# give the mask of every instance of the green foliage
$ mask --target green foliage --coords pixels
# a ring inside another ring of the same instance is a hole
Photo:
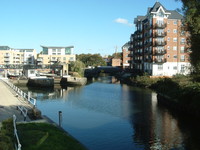
[[[87,66],[95,66],[93,67],[100,66],[106,66],[106,62],[105,61],[100,54],[81,54],[76,56],[77,60],[81,61]]]
[[[83,77],[84,76],[84,72],[85,64],[82,62],[78,60],[74,62],[70,62],[69,69],[70,71],[75,72],[77,73],[74,73],[74,76],[79,77]]]
[[[50,150],[48,149],[57,150],[74,150],[72,149],[81,150],[85,150],[85,149],[80,143],[70,136],[65,133],[64,132],[53,125],[45,123],[28,123],[26,124],[18,124],[17,126],[20,138],[21,138],[21,143],[23,146],[23,150],[40,150],[38,149],[45,150]]]
[[[14,146],[13,141],[14,140],[13,133],[13,124],[12,119],[9,119],[2,122],[2,128],[0,130],[0,150],[14,150]]]
[[[191,64],[192,64],[194,68],[194,72],[198,73],[199,75],[200,71],[200,43],[199,45],[200,37],[200,1],[198,0],[181,0],[183,4],[183,8],[182,8],[184,15],[185,19],[185,25],[184,23],[185,30],[189,31],[190,35],[189,42],[191,46],[191,50],[192,52],[190,56],[191,60]]]

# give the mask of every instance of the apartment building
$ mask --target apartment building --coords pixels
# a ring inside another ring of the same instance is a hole
[[[134,19],[134,23],[137,30],[131,35],[130,40],[130,45],[129,49],[132,53],[132,57],[130,62],[130,66],[136,71],[141,72],[145,72],[153,76],[171,76],[177,74],[188,74],[190,71],[190,67],[188,46],[186,40],[189,34],[182,30],[182,22],[183,16],[174,10],[167,10],[160,2],[156,2],[152,8],[148,8],[146,16],[138,16]]]
[[[129,51],[130,43],[129,42],[125,43],[122,47],[122,65],[123,69],[130,68],[130,59],[132,55],[132,51]]]
[[[37,57],[36,50],[34,49],[19,49],[11,48],[8,46],[0,46],[0,64],[1,66],[6,65],[14,65],[29,64],[33,64],[35,63],[36,55]]]
[[[38,55],[37,60],[37,64],[40,65],[46,65],[58,63],[67,63],[71,61],[75,61],[76,60],[76,56],[77,55],[73,54],[74,46],[63,47],[49,46],[41,46],[43,49],[41,53],[39,54]]]

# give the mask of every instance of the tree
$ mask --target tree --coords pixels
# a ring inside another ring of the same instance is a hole
[[[185,20],[184,26],[187,32],[188,30],[190,34],[190,36],[189,40],[191,47],[191,51],[192,51],[190,56],[191,60],[191,63],[196,73],[200,73],[200,43],[199,45],[200,39],[200,4],[200,0],[175,0],[178,1],[182,1],[183,5],[182,10],[184,14]]]
[[[84,76],[84,72],[85,64],[82,62],[78,60],[77,61],[73,62],[75,61],[71,62],[70,61],[69,70],[73,72],[77,72],[78,74],[78,76],[83,77]]]
[[[106,66],[106,62],[105,61],[100,54],[81,54],[76,56],[77,60],[81,61],[87,66],[95,66],[93,67],[100,66]]]

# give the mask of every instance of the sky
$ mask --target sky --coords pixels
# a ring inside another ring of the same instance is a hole
[[[157,0],[0,0],[0,46],[8,46],[12,48],[36,49],[38,53],[42,50],[41,46],[74,46],[74,53],[79,54],[83,53],[88,54],[100,53],[102,56],[106,55],[110,55],[117,51],[117,52],[121,52],[121,47],[130,40],[130,35],[135,32],[135,27],[132,21],[139,15],[146,15],[147,8],[153,6]],[[167,10],[174,10],[182,7],[182,3],[174,0],[158,0]]]

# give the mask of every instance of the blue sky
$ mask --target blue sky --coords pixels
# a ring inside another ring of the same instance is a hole
[[[83,53],[99,53],[103,55],[114,53],[117,46],[117,52],[121,51],[121,47],[129,40],[130,36],[135,30],[133,23],[134,18],[138,15],[145,15],[148,7],[152,7],[157,0],[0,0],[0,45],[9,46],[13,48],[27,48],[36,49],[39,53],[42,49],[39,45],[50,46],[67,46],[74,45],[74,53],[78,54]],[[181,8],[182,4],[173,0],[158,0],[166,9],[173,10],[177,8]]]

